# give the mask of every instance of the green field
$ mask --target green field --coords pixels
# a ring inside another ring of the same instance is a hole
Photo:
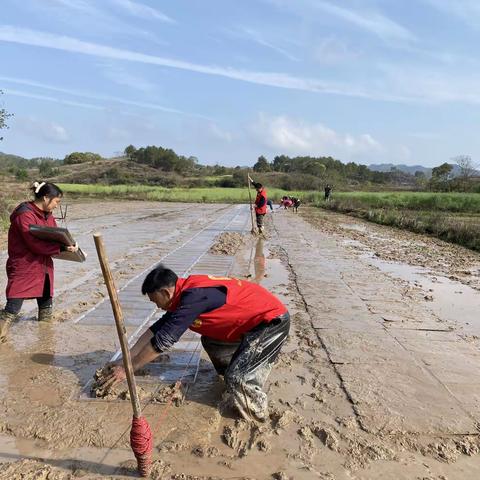
[[[366,209],[370,208],[377,209],[397,209],[418,210],[434,212],[471,213],[480,213],[480,194],[474,193],[441,193],[419,192],[381,192],[377,193],[363,192],[339,192],[332,195],[332,201],[336,204],[343,207],[355,209],[357,208]]]
[[[67,194],[105,198],[140,199],[140,200],[182,202],[221,203],[248,203],[249,199],[247,188],[169,188],[150,186],[130,186],[122,185],[114,186],[71,184],[59,184],[60,188]],[[305,202],[317,202],[321,197],[320,192],[295,192],[272,188],[268,190],[268,197],[278,203],[281,197],[285,195],[300,197]],[[256,192],[252,189],[251,193],[254,200]]]
[[[323,192],[307,191],[289,191],[271,188],[267,188],[269,196],[277,205],[282,196],[286,195],[299,197],[304,204],[312,204],[322,208],[349,214],[374,222],[420,233],[427,233],[447,241],[463,245],[480,252],[480,194],[454,193],[400,192],[334,192],[330,202],[323,202]],[[139,200],[202,203],[249,203],[248,190],[243,188],[167,188],[154,186],[124,185],[106,186],[108,185],[59,184],[66,195],[104,199]],[[11,205],[9,204],[0,220],[0,229],[4,230],[8,225],[8,215]],[[256,191],[252,190],[253,198]]]
[[[318,201],[316,205],[325,208],[359,217],[377,223],[417,232],[430,234],[446,241],[459,244],[475,250],[480,251],[480,194],[454,193],[386,192],[379,193],[354,192],[350,193],[335,193],[330,202]]]

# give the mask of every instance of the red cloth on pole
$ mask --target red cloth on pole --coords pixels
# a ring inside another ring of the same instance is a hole
[[[132,426],[130,434],[130,441],[131,447],[136,457],[147,454],[151,453],[153,448],[153,436],[149,425],[145,417],[141,417],[137,418],[133,417],[132,422]]]

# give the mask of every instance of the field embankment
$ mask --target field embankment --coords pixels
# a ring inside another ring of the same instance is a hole
[[[425,233],[433,235],[443,240],[462,245],[480,252],[480,194],[454,193],[442,193],[398,192],[378,193],[354,192],[352,193],[336,193],[330,202],[316,202],[317,206],[359,217],[379,224],[388,225],[420,233]]]

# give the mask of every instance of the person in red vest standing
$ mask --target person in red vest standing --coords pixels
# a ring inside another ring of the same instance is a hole
[[[24,299],[36,298],[38,306],[38,321],[48,321],[52,319],[52,300],[54,288],[54,269],[52,257],[60,252],[62,247],[57,243],[41,240],[35,237],[30,232],[28,227],[32,224],[51,227],[56,227],[56,222],[52,212],[59,204],[63,195],[61,189],[53,183],[45,182],[35,182],[31,188],[35,199],[30,202],[24,202],[16,207],[10,217],[10,226],[8,234],[8,257],[6,265],[6,270],[8,281],[6,289],[7,302],[4,309],[0,313],[0,344],[6,340],[9,328],[21,309]],[[79,248],[74,246],[64,247],[67,251],[75,251]]]
[[[255,201],[255,209],[257,226],[259,230],[259,234],[264,232],[264,218],[267,211],[267,193],[265,187],[260,183],[252,181],[252,184],[257,191],[257,195]]]
[[[133,369],[138,370],[168,350],[188,328],[201,334],[201,342],[218,374],[224,377],[226,391],[222,404],[226,407],[234,407],[243,418],[263,421],[268,418],[267,394],[263,391],[263,386],[280,351],[288,336],[290,324],[290,317],[286,307],[272,294],[261,286],[241,279],[203,275],[193,275],[180,279],[172,270],[160,265],[147,274],[142,286],[142,293],[147,295],[152,302],[167,312],[143,334],[131,350]],[[105,367],[106,374],[101,382],[106,391],[126,378],[123,364],[119,360]]]

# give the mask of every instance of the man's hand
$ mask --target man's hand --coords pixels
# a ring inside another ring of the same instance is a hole
[[[117,362],[113,362],[106,365],[103,369],[104,375],[97,380],[97,386],[101,388],[105,392],[107,392],[116,385],[126,379],[126,373],[124,368],[121,364]]]

